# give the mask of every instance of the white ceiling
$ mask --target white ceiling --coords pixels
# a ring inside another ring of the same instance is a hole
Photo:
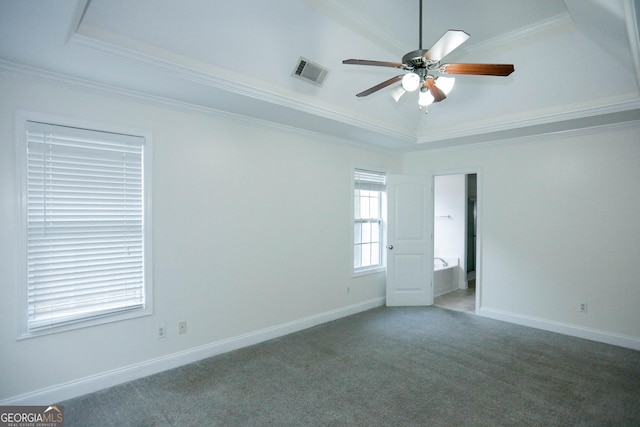
[[[343,65],[342,59],[352,58],[399,62],[405,53],[418,49],[419,0],[246,0],[242,1],[180,0],[0,0],[0,71],[39,74],[47,71],[49,79],[63,77],[85,87],[114,87],[193,108],[217,110],[336,136],[356,142],[403,151],[440,148],[640,119],[640,70],[638,25],[640,9],[637,0],[423,0],[423,48],[428,48],[448,29],[463,29],[472,37],[442,62],[514,63],[515,71],[510,77],[457,76],[455,87],[446,100],[428,107],[428,116],[418,109],[416,93],[407,93],[396,104],[387,88],[361,99],[354,95],[401,72],[392,68]],[[291,77],[300,55],[331,70],[321,88]]]

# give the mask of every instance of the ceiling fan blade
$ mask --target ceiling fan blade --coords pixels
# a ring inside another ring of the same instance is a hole
[[[509,76],[514,70],[513,64],[462,64],[443,64],[440,68],[440,72],[447,74],[458,74],[477,75],[500,76]]]
[[[401,68],[405,65],[401,63],[391,62],[380,61],[368,60],[352,59],[348,59],[341,62],[344,64],[360,65],[379,66],[397,68]]]
[[[439,61],[458,47],[468,39],[471,36],[462,30],[448,30],[423,56],[424,58],[435,62]]]
[[[398,84],[395,88],[391,89],[391,95],[396,102],[399,102],[399,100],[407,91],[403,88],[402,84]]]
[[[401,80],[404,75],[398,75],[381,83],[355,95],[358,97],[362,97],[367,96],[375,92],[388,86]]]
[[[436,86],[433,80],[434,79],[427,79],[424,84],[429,90],[434,99],[434,102],[439,102],[447,98],[444,92]]]

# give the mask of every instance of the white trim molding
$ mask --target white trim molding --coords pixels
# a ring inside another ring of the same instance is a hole
[[[270,103],[350,125],[362,128],[401,140],[408,139],[415,140],[415,136],[408,134],[392,122],[382,124],[370,120],[355,112],[339,111],[333,106],[321,103],[317,98],[311,97],[300,99],[300,95],[271,86],[250,77],[237,75],[226,70],[159,49],[152,48],[129,39],[113,41],[113,36],[85,27],[83,33],[77,32],[70,38],[67,44],[71,47],[91,53],[157,70],[180,79]],[[136,48],[124,47],[123,44],[136,46]]]
[[[534,328],[570,336],[589,340],[636,350],[640,350],[640,339],[635,337],[629,336],[607,331],[603,331],[584,327],[572,324],[545,319],[501,310],[486,308],[481,308],[476,312],[480,316]]]
[[[224,119],[233,120],[247,125],[268,127],[286,132],[315,137],[321,137],[337,143],[390,154],[400,151],[389,147],[376,145],[293,126],[274,122],[249,116],[172,99],[160,96],[75,77],[25,65],[11,62],[0,59],[0,74],[60,86],[68,89],[85,91],[89,93],[130,101],[140,102],[150,106],[155,106],[182,112],[189,112],[207,115]],[[409,136],[405,136],[403,143],[412,148],[414,144]]]
[[[292,321],[207,344],[164,356],[119,368],[17,396],[0,401],[0,406],[13,405],[37,405],[43,402],[59,402],[151,375],[231,351],[253,345],[355,314],[385,305],[385,297],[380,297],[374,299],[350,305]]]

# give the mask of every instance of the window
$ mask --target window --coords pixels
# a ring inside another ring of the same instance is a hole
[[[386,177],[384,173],[360,169],[355,169],[354,176],[354,272],[378,269],[384,267],[383,252],[383,245],[384,227],[383,218],[385,203],[385,189]]]
[[[23,226],[26,260],[24,266],[26,288],[24,297],[26,317],[23,329],[23,338],[61,327],[76,327],[116,320],[150,313],[150,288],[147,275],[149,260],[147,251],[149,222],[145,160],[146,137],[100,131],[25,120],[26,143],[20,147],[23,154]]]

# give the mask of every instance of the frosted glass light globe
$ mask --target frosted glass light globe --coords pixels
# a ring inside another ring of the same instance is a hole
[[[419,94],[418,104],[421,106],[427,106],[433,103],[434,102],[434,98],[430,92],[431,91],[425,90],[421,90]]]
[[[438,88],[440,89],[447,95],[450,93],[453,88],[455,82],[455,78],[453,77],[442,77],[442,76],[437,78],[436,83]]]
[[[402,81],[402,86],[405,90],[410,92],[417,90],[421,83],[419,75],[413,72],[409,72],[403,76]]]

